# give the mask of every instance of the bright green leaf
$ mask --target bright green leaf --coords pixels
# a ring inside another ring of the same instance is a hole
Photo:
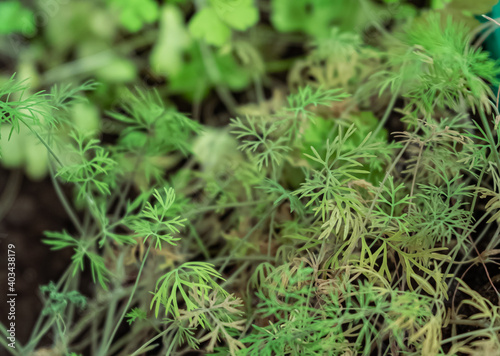
[[[34,16],[31,10],[25,9],[19,1],[5,1],[0,3],[0,34],[21,33],[25,35],[30,35],[34,33],[35,29],[35,25]]]
[[[184,18],[182,12],[176,6],[168,5],[164,7],[161,15],[159,36],[151,55],[151,65],[154,70],[162,74],[173,75],[181,69],[183,64],[182,54],[189,45],[190,39],[184,24]]]
[[[242,31],[246,30],[256,24],[259,19],[259,14],[258,10],[254,5],[252,0],[235,0],[231,1],[217,0],[213,0],[212,2],[220,19],[227,23],[231,28]]]
[[[212,8],[207,7],[196,13],[189,24],[189,30],[193,37],[197,39],[203,39],[209,44],[217,46],[221,46],[227,42],[231,35],[231,31],[229,27],[221,21],[217,15],[217,12]]]

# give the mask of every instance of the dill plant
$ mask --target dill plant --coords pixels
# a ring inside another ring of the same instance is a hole
[[[148,352],[176,355],[195,350],[214,355],[432,355],[477,354],[500,351],[500,321],[498,305],[467,285],[464,278],[473,266],[482,265],[494,290],[489,265],[497,265],[499,230],[490,231],[498,222],[500,209],[497,107],[489,84],[497,84],[498,66],[486,53],[470,45],[469,30],[461,23],[434,15],[419,19],[388,39],[387,48],[371,48],[356,34],[314,30],[310,22],[292,23],[284,2],[276,0],[272,20],[281,32],[300,30],[317,37],[308,56],[300,66],[315,74],[304,84],[300,75],[292,76],[294,87],[271,110],[264,101],[252,108],[227,106],[236,113],[226,128],[206,128],[167,102],[159,92],[140,89],[125,92],[121,101],[103,119],[115,127],[113,142],[103,142],[96,133],[82,135],[68,117],[68,109],[96,87],[91,81],[78,86],[58,86],[47,92],[30,93],[28,84],[13,77],[0,87],[0,120],[14,132],[24,124],[48,151],[53,186],[73,225],[71,230],[45,232],[44,242],[54,250],[73,249],[71,264],[58,282],[40,288],[48,297],[29,341],[11,352],[20,356],[34,353],[43,337],[51,332],[53,348],[64,355],[87,351],[94,355],[139,355]],[[257,18],[252,1],[235,1],[233,8],[223,1],[213,1],[201,6],[188,26],[194,37],[219,47],[226,43],[233,32],[249,28]],[[380,117],[366,135],[362,129],[368,96],[378,97],[385,105]],[[83,272],[89,271],[96,288],[87,300],[79,291]],[[399,112],[403,128],[387,140],[383,126]],[[134,31],[154,18],[133,18],[128,25]],[[233,101],[220,81],[215,85],[226,104]],[[253,14],[246,24],[224,17],[226,13],[240,16]],[[371,66],[365,73],[356,72],[370,60]],[[204,31],[209,24],[217,25],[214,34]],[[176,166],[175,173],[166,176],[164,168]],[[63,184],[72,187],[71,196],[64,191]],[[351,60],[348,72],[338,72]],[[314,4],[314,17],[322,9]],[[340,58],[331,58],[332,47]]]

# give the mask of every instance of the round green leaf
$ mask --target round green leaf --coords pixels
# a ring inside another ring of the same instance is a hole
[[[189,30],[192,36],[197,39],[203,39],[208,43],[217,46],[221,46],[227,42],[231,35],[231,30],[225,23],[221,21],[216,12],[213,8],[207,7],[196,13],[189,24]]]

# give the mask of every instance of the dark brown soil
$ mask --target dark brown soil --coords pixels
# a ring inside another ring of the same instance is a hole
[[[39,286],[47,284],[51,281],[57,281],[71,261],[71,250],[51,251],[48,246],[42,243],[43,231],[58,231],[71,228],[70,222],[48,178],[38,182],[34,182],[20,174],[22,181],[18,194],[3,219],[0,220],[0,248],[3,266],[1,266],[0,279],[3,301],[6,297],[7,285],[7,244],[14,244],[16,253],[16,280],[15,289],[17,294],[16,303],[16,337],[22,345],[27,341],[42,307],[39,291]],[[10,172],[0,168],[0,197],[2,197],[9,178]],[[0,320],[7,325],[8,306],[4,300],[0,305]],[[0,200],[0,205],[8,203]]]

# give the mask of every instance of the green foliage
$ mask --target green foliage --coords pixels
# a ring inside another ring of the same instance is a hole
[[[233,29],[241,31],[244,31],[255,25],[259,19],[259,14],[258,9],[255,5],[253,0],[213,0],[211,1],[216,11],[218,16]]]
[[[469,46],[470,39],[467,28],[459,23],[454,23],[452,19],[448,17],[446,26],[441,25],[439,17],[434,17],[424,24],[414,26],[408,33],[408,45],[413,46],[422,46],[425,56],[432,58],[431,76],[421,76],[421,89],[409,93],[408,97],[417,97],[427,103],[434,101],[440,102],[452,108],[458,103],[460,94],[472,108],[480,106],[488,108],[487,98],[490,90],[483,80],[496,84],[496,77],[499,73],[493,61],[489,59],[487,53],[473,48]]]
[[[500,195],[497,193],[486,188],[479,188],[477,192],[481,193],[481,198],[491,197],[485,206],[485,208],[489,215],[491,215],[490,219],[487,222],[489,223],[500,220]]]
[[[333,23],[337,21],[341,22],[344,29],[350,29],[357,25],[357,21],[356,15],[360,9],[360,5],[355,2],[342,0],[334,2],[329,2],[318,0],[301,0],[291,3],[284,0],[272,0],[272,20],[273,24],[278,30],[283,32],[302,31],[310,35],[320,37],[328,34],[329,26]],[[351,16],[342,18],[342,12],[351,14]]]
[[[0,88],[0,117],[0,123],[7,123],[12,125],[11,134],[15,130],[19,132],[22,121],[34,126],[39,124],[41,117],[47,116],[47,112],[50,108],[48,95],[41,91],[31,95],[26,93],[30,87],[26,80],[22,81],[16,80],[13,74]]]
[[[63,230],[46,232],[42,241],[52,250],[71,253],[71,264],[58,282],[42,287],[44,308],[29,341],[12,352],[17,355],[35,355],[50,332],[54,353],[87,352],[97,355],[183,354],[195,351],[215,355],[497,355],[500,311],[496,305],[500,186],[500,121],[491,85],[497,84],[498,64],[479,48],[484,38],[468,31],[470,23],[456,21],[468,17],[472,6],[459,0],[431,2],[421,11],[406,1],[331,1],[315,0],[256,2],[249,0],[166,1],[162,3],[109,0],[100,5],[89,2],[62,6],[45,29],[19,48],[22,55],[8,53],[0,59],[23,74],[0,76],[0,124],[7,162],[26,162],[25,151],[15,151],[27,136],[37,145],[40,166],[45,165],[55,192],[68,217]],[[0,219],[10,207],[19,182],[14,171],[3,188]],[[93,21],[82,20],[78,13],[93,13]],[[20,79],[32,75],[33,88]],[[110,16],[119,10],[120,25]],[[103,82],[100,86],[87,78],[95,76]],[[88,273],[95,285],[84,286]],[[136,89],[122,88],[128,81]],[[481,9],[489,0],[476,4]],[[75,310],[88,304],[82,313]]]
[[[202,39],[208,43],[217,46],[221,46],[229,41],[231,34],[231,29],[242,31],[246,30],[254,25],[259,20],[259,14],[257,8],[253,5],[254,0],[213,0],[209,2],[210,6],[205,7],[198,11],[191,20],[189,24],[189,30],[192,36],[197,39]]]
[[[432,0],[431,5],[433,8],[437,9],[441,9],[443,8],[453,0]]]
[[[166,74],[169,76],[174,76],[183,69],[183,53],[189,46],[191,40],[185,27],[183,15],[180,9],[175,6],[167,5],[162,10],[160,20],[160,27],[159,38],[150,57],[152,68],[157,72]]]
[[[89,80],[79,85],[75,86],[69,84],[65,85],[54,85],[51,89],[50,94],[53,107],[58,108],[54,112],[55,118],[49,122],[54,127],[63,123],[70,124],[67,122],[68,111],[71,110],[72,106],[77,103],[85,102],[88,100],[82,94],[82,92],[89,91],[93,91],[97,89],[99,85],[95,81]]]
[[[300,116],[310,119],[313,113],[310,111],[311,106],[317,107],[318,106],[327,106],[332,104],[332,102],[341,101],[350,95],[344,93],[339,89],[335,89],[325,90],[320,88],[314,89],[308,86],[303,88],[299,88],[297,93],[289,95],[287,99],[288,103],[288,108],[285,110],[292,112],[296,120]]]
[[[266,178],[262,184],[259,188],[263,190],[268,194],[275,194],[279,196],[274,200],[274,205],[277,206],[279,205],[284,201],[288,200],[290,205],[290,212],[296,212],[301,215],[304,213],[304,208],[300,200],[291,192],[287,190],[277,182],[273,180]]]
[[[372,213],[372,221],[373,225],[385,231],[403,231],[407,232],[407,214],[406,212],[411,204],[411,200],[408,194],[404,195],[405,191],[404,182],[397,186],[394,185],[394,176],[389,176],[385,185],[383,185],[383,190],[378,196],[374,211]]]
[[[130,325],[136,321],[137,320],[143,320],[147,319],[147,312],[139,308],[133,308],[130,312],[126,314],[128,324]]]
[[[232,124],[233,129],[232,133],[236,134],[238,139],[244,138],[241,145],[237,148],[247,151],[254,156],[257,163],[257,167],[261,169],[268,166],[275,167],[280,164],[286,154],[291,148],[287,145],[288,141],[286,137],[282,136],[272,139],[278,133],[278,129],[277,125],[273,125],[266,122],[262,119],[251,118],[247,117],[246,123],[239,118],[233,119]]]
[[[319,88],[317,89],[307,88],[299,88],[298,92],[287,97],[288,105],[283,111],[278,113],[275,120],[271,120],[267,117],[254,117],[247,116],[245,122],[239,118],[231,120],[232,133],[236,134],[238,139],[242,142],[238,148],[246,152],[256,161],[259,171],[264,167],[270,167],[274,170],[281,164],[285,156],[292,150],[294,142],[301,134],[300,129],[304,122],[311,121],[315,118],[311,107],[326,106],[335,101],[340,101],[347,96],[336,89],[326,90]]]
[[[221,275],[215,270],[211,264],[203,262],[187,262],[158,279],[151,303],[151,310],[154,307],[156,318],[162,305],[165,309],[165,317],[170,313],[175,317],[180,317],[180,312],[177,300],[177,293],[180,293],[186,305],[186,311],[191,312],[200,306],[186,292],[185,287],[195,294],[200,296],[202,300],[208,298],[210,291],[214,289],[223,293],[227,293],[221,289],[214,279],[222,279]]]
[[[42,240],[45,244],[50,245],[52,250],[59,250],[64,248],[78,246],[78,241],[69,235],[66,231],[60,232],[55,232],[45,231],[45,235],[47,239]]]
[[[63,166],[58,172],[57,176],[62,178],[64,181],[74,183],[79,187],[78,194],[78,199],[84,199],[95,194],[104,195],[110,195],[110,190],[109,185],[103,177],[110,173],[116,163],[109,157],[109,153],[100,145],[98,140],[86,138],[79,133],[73,132],[69,136],[76,142],[72,152],[68,153],[67,160],[72,163]]]
[[[374,156],[374,152],[379,148],[379,144],[372,144],[368,143],[369,135],[356,149],[349,151],[344,151],[344,146],[349,137],[355,132],[354,124],[344,133],[340,133],[333,142],[326,142],[326,153],[324,157],[321,157],[315,148],[311,147],[314,155],[305,155],[318,164],[321,168],[313,171],[312,175],[306,178],[300,189],[295,192],[301,197],[309,198],[306,206],[314,205],[315,214],[319,214],[325,222],[328,214],[333,209],[335,213],[334,221],[340,221],[336,218],[340,218],[344,221],[347,231],[350,220],[344,211],[352,209],[361,214],[362,206],[359,201],[355,196],[355,191],[345,185],[350,181],[357,179],[356,175],[369,173],[367,171],[359,168],[363,165],[359,160],[370,158]]]
[[[209,44],[220,46],[227,42],[231,35],[231,30],[217,15],[216,11],[212,8],[204,8],[198,12],[189,24],[189,31],[194,38],[203,39]]]
[[[241,317],[242,313],[239,308],[243,305],[241,299],[236,298],[232,295],[225,296],[216,290],[205,300],[201,294],[193,294],[193,298],[197,300],[198,308],[192,311],[185,311],[181,317],[191,319],[190,326],[200,326],[211,331],[195,343],[199,344],[208,341],[207,351],[212,353],[218,340],[222,339],[227,343],[229,354],[236,355],[238,351],[245,348],[242,342],[235,337],[244,330],[243,324],[246,322]]]
[[[404,97],[409,99],[409,106],[416,108],[424,113],[430,113],[437,109],[449,108],[458,112],[462,101],[474,110],[480,108],[490,112],[491,106],[489,99],[492,95],[490,87],[484,82],[496,83],[496,77],[499,73],[498,68],[485,52],[470,46],[470,40],[469,29],[462,23],[454,21],[451,17],[447,17],[444,26],[439,15],[434,14],[423,21],[417,22],[408,29],[400,55],[389,58],[390,67],[398,70],[383,71],[375,75],[374,80],[378,81],[382,93],[387,87],[394,93],[401,93]]]
[[[471,227],[472,217],[467,207],[466,198],[472,196],[470,189],[465,183],[457,184],[461,176],[457,176],[446,181],[446,190],[441,187],[434,186],[420,185],[422,193],[419,197],[416,207],[417,211],[414,217],[410,219],[413,228],[416,233],[415,238],[423,240],[419,242],[425,246],[441,241],[451,242],[452,238],[460,236],[463,229],[467,229]]]
[[[58,292],[57,286],[51,281],[48,285],[44,286],[40,286],[40,291],[45,294],[47,292],[48,296],[47,306],[42,310],[42,314],[47,315],[49,314],[52,315],[60,314],[64,311],[68,304],[73,304],[81,309],[85,308],[87,303],[86,298],[77,291],[65,292]]]
[[[83,272],[85,258],[88,259],[90,266],[92,278],[95,283],[99,282],[102,288],[106,290],[107,288],[106,282],[108,282],[110,273],[109,269],[106,266],[105,261],[103,257],[94,252],[89,251],[85,246],[79,245],[78,248],[75,248],[75,253],[72,257],[73,269],[73,276],[77,273],[78,268]]]
[[[172,216],[171,209],[175,200],[175,193],[173,188],[164,188],[165,198],[159,191],[155,190],[153,194],[156,202],[153,206],[149,201],[138,215],[131,217],[127,224],[136,233],[138,237],[143,237],[145,243],[150,238],[154,240],[156,249],[162,249],[162,243],[166,243],[176,246],[176,241],[181,240],[176,235],[184,225],[186,219],[182,219],[178,216]]]
[[[310,147],[314,147],[318,150],[318,154],[323,157],[326,153],[326,148],[323,143],[328,140],[333,140],[345,129],[349,128],[349,126],[354,125],[355,130],[352,135],[346,138],[343,144],[343,150],[348,151],[354,150],[361,145],[365,138],[375,130],[379,124],[378,119],[369,112],[362,112],[345,119],[326,120],[319,117],[314,119],[314,123],[310,125],[305,132],[302,140],[303,144],[302,153],[306,155],[310,151]],[[372,136],[369,140],[380,145],[379,150],[380,154],[374,157],[366,157],[364,167],[369,172],[365,175],[359,176],[374,184],[378,184],[383,177],[384,171],[388,156],[390,156],[391,151],[398,146],[395,144],[387,144],[387,132],[384,128],[378,132],[376,137]],[[307,160],[314,168],[319,167],[316,161],[309,159]]]
[[[191,99],[198,99],[204,97],[213,87],[224,86],[236,91],[247,88],[251,81],[251,73],[245,68],[239,65],[237,61],[232,54],[221,51],[214,53],[212,57],[207,57],[207,54],[202,53],[199,45],[193,43],[185,50],[183,58],[185,58],[179,70],[170,74],[170,90],[174,93],[180,93]]]
[[[73,269],[73,276],[77,273],[78,269],[83,270],[84,266],[85,258],[87,258],[90,264],[91,272],[94,282],[98,281],[105,290],[108,279],[109,271],[106,266],[103,258],[94,252],[90,251],[85,241],[79,241],[70,236],[67,232],[63,231],[62,233],[45,231],[47,239],[41,240],[46,244],[51,245],[53,250],[57,250],[69,247],[73,247],[75,252],[72,257]]]
[[[120,21],[125,28],[131,32],[139,31],[142,27],[157,20],[159,11],[158,5],[155,1],[151,0],[108,0],[109,3],[120,11]]]
[[[429,322],[433,314],[430,304],[430,298],[419,296],[414,293],[391,292],[367,283],[341,285],[337,288],[321,289],[314,287],[314,269],[301,267],[295,274],[285,273],[288,282],[282,283],[283,276],[273,272],[268,278],[267,286],[257,293],[259,300],[258,313],[274,319],[263,327],[254,325],[254,331],[242,341],[249,345],[242,355],[265,355],[284,354],[297,355],[340,354],[350,353],[369,354],[370,344],[377,348],[378,340],[387,337],[403,349],[408,349],[414,346],[420,347],[417,342],[422,338],[417,335],[424,325]],[[405,335],[409,336],[411,343],[407,343]],[[312,303],[319,303],[318,307]]]
[[[26,8],[18,1],[5,1],[0,4],[0,34],[7,35],[13,33],[21,33],[25,35],[32,35],[35,31],[35,26],[34,15],[32,11]]]
[[[27,80],[20,81],[13,75],[0,87],[0,115],[0,122],[2,126],[0,130],[0,139],[2,132],[8,132],[8,137],[0,146],[7,152],[8,156],[2,158],[3,163],[11,167],[21,167],[26,166],[26,170],[29,176],[35,179],[43,178],[48,170],[48,153],[57,158],[55,153],[56,147],[51,148],[48,143],[53,137],[49,133],[57,127],[62,130],[67,127],[71,127],[75,124],[67,117],[74,104],[84,101],[81,92],[96,89],[96,83],[89,81],[77,86],[66,85],[53,87],[50,93],[40,92],[30,94],[30,86]]]
[[[185,153],[189,152],[189,140],[192,134],[199,130],[199,125],[194,121],[189,118],[172,107],[166,106],[160,97],[158,92],[149,92],[138,90],[135,92],[127,92],[122,102],[122,109],[124,113],[111,112],[109,116],[128,126],[121,133],[118,147],[124,150],[131,151],[142,149],[145,154],[152,155],[168,154],[170,151],[179,150]]]

